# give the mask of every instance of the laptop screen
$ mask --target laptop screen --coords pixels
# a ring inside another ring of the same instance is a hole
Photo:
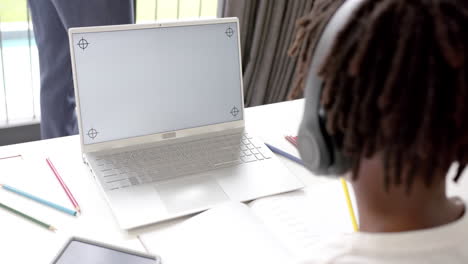
[[[76,81],[80,106],[81,124],[84,144],[91,144],[173,131],[235,121],[243,119],[243,107],[241,91],[241,80],[237,25],[235,22],[224,23],[166,27],[72,34]]]

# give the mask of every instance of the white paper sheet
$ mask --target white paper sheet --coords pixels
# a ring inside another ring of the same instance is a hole
[[[310,187],[303,190],[265,198],[254,201],[249,205],[253,214],[260,219],[265,226],[274,236],[279,241],[285,246],[292,255],[299,258],[308,255],[311,249],[319,243],[334,237],[353,232],[352,226],[343,190],[340,181],[333,181],[328,183]]]
[[[152,253],[160,255],[164,264],[188,264],[192,263],[215,264],[258,264],[262,263],[275,264],[293,263],[291,257],[281,243],[273,238],[271,234],[259,220],[253,215],[245,204],[239,203],[228,203],[200,214],[184,222],[175,228],[164,233],[149,233],[141,235],[140,239],[146,248]]]

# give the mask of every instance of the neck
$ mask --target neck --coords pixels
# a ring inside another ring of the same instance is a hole
[[[441,177],[429,187],[424,184],[421,177],[416,177],[409,194],[406,192],[404,184],[397,186],[392,185],[387,192],[383,186],[383,177],[376,168],[375,164],[366,164],[365,160],[361,165],[361,172],[358,178],[353,184],[358,207],[360,226],[360,231],[369,232],[398,232],[430,228],[450,223],[460,218],[464,211],[464,204],[458,199],[448,198],[446,194],[445,177]]]
[[[460,200],[447,198],[422,202],[409,199],[395,199],[401,206],[383,206],[370,202],[365,201],[358,195],[357,199],[360,225],[360,231],[367,232],[399,232],[437,227],[455,221],[463,214],[464,206]],[[391,195],[385,199],[394,199]]]

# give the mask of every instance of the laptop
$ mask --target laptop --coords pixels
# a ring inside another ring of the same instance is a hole
[[[126,230],[203,211],[230,200],[242,202],[303,188],[302,182],[292,175],[262,142],[248,131],[244,124],[244,111],[238,19],[234,18],[219,19],[137,25],[127,25],[73,28],[69,30],[69,34],[77,112],[83,159],[90,169],[102,191],[120,227]]]

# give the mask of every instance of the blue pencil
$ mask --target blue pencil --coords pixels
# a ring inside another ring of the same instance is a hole
[[[12,187],[4,184],[0,184],[0,186],[4,189],[22,196],[28,198],[37,202],[55,209],[71,215],[76,217],[77,212],[54,203],[45,200],[36,196],[29,194],[25,192]]]
[[[303,161],[299,158],[282,150],[275,147],[269,144],[265,143],[266,146],[274,153],[278,154],[291,160],[301,165],[304,165]]]

